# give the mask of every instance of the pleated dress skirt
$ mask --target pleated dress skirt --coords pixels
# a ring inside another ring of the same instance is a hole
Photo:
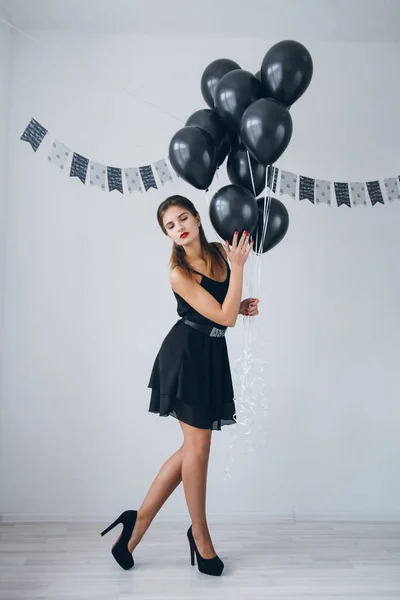
[[[179,320],[171,329],[164,340],[154,362],[148,386],[151,390],[149,411],[160,416],[171,416],[191,426],[203,429],[221,430],[222,426],[236,423],[234,416],[236,412],[232,379],[225,337],[212,337],[187,325]]]

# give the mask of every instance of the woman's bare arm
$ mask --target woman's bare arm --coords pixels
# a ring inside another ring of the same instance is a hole
[[[225,299],[222,305],[196,281],[187,278],[176,268],[171,271],[170,278],[170,282],[173,290],[183,298],[198,312],[210,320],[223,326],[234,327],[236,323],[240,308],[243,284],[243,272],[244,264],[250,250],[244,236],[238,246],[235,236],[231,253],[233,257],[231,271],[229,286]]]
[[[237,267],[231,270],[231,275],[227,295],[222,305],[195,280],[191,280],[186,277],[176,268],[171,271],[170,278],[170,282],[173,290],[183,298],[191,306],[198,312],[208,319],[223,326],[229,327],[233,327],[236,323],[237,318],[240,306],[243,281],[243,268]]]

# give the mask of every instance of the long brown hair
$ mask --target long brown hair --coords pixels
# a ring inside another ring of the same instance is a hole
[[[201,222],[199,228],[201,252],[201,258],[206,261],[207,272],[209,268],[212,277],[215,277],[217,264],[221,267],[224,263],[220,252],[214,244],[207,241]],[[174,195],[169,197],[160,204],[157,210],[157,220],[164,234],[169,236],[163,224],[163,217],[167,209],[173,206],[179,206],[190,212],[193,216],[198,217],[198,212],[192,202],[186,197],[179,195]],[[188,277],[192,277],[192,269],[186,261],[186,254],[183,247],[174,242],[169,263],[171,270],[177,267]]]

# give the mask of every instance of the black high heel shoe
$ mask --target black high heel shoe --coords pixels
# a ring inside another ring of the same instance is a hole
[[[189,540],[190,547],[191,553],[191,566],[195,564],[194,557],[195,553],[197,558],[197,563],[199,571],[205,574],[219,576],[222,572],[224,568],[224,564],[218,556],[209,559],[205,559],[199,554],[192,532],[192,525],[187,532],[187,536]]]
[[[134,560],[132,554],[128,550],[128,544],[137,519],[137,511],[133,510],[127,510],[122,513],[114,522],[101,533],[101,536],[103,536],[117,525],[121,523],[123,526],[123,530],[119,539],[112,549],[112,554],[119,565],[126,570],[131,569],[134,565]]]

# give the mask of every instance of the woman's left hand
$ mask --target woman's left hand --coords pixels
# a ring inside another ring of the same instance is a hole
[[[239,314],[241,314],[245,316],[255,316],[259,314],[258,307],[259,299],[253,298],[249,298],[245,299],[241,302],[240,307]]]

